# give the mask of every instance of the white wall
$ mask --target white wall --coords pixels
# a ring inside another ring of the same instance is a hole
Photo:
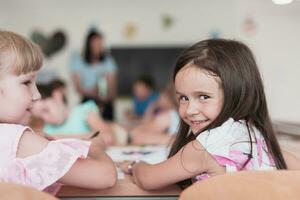
[[[237,29],[237,34],[239,38],[244,40],[254,51],[260,68],[263,75],[269,108],[271,115],[274,120],[281,120],[295,122],[299,123],[300,121],[300,63],[300,1],[296,0],[291,4],[281,6],[273,4],[271,1],[261,0],[257,0],[251,1],[243,0],[238,2],[238,7],[237,7],[239,21]],[[241,20],[251,15],[255,20],[257,24],[257,34],[253,37],[248,38],[243,35],[240,28]]]
[[[13,30],[28,37],[33,29],[39,29],[48,34],[60,27],[66,31],[69,41],[67,47],[55,57],[46,63],[50,66],[59,70],[62,77],[69,81],[69,72],[67,67],[69,54],[72,49],[82,47],[85,34],[88,28],[95,25],[105,33],[108,46],[115,45],[165,45],[188,44],[210,37],[210,33],[215,30],[220,32],[221,37],[241,39],[247,43],[253,49],[264,77],[269,106],[273,118],[279,120],[286,120],[300,123],[300,107],[298,101],[300,94],[298,90],[300,83],[298,76],[300,69],[300,47],[299,43],[300,27],[300,0],[286,6],[276,6],[269,0],[179,0],[90,0],[86,1],[80,0],[28,0],[24,1],[12,0],[0,0],[0,27],[4,29]],[[241,30],[241,25],[248,16],[253,18],[258,26],[257,34],[248,38]],[[123,30],[126,23],[135,23],[138,29],[136,37],[131,40],[126,40],[123,36]],[[164,30],[161,26],[161,18],[162,14],[170,14],[174,19],[176,24],[168,30]],[[71,102],[76,102],[76,96],[71,92]]]
[[[97,25],[106,33],[107,39],[110,44],[126,45],[139,44],[184,44],[208,37],[209,31],[217,28],[221,30],[224,36],[231,36],[234,32],[235,19],[234,0],[223,1],[213,0],[189,0],[185,1],[177,0],[97,0],[82,1],[68,0],[28,0],[24,1],[12,0],[8,1],[4,0],[0,0],[0,5],[1,26],[25,34],[29,34],[32,28],[39,28],[48,33],[56,28],[62,27],[69,33],[70,43],[75,46],[81,46],[87,29],[92,25]],[[138,27],[138,33],[136,38],[132,40],[125,40],[122,36],[123,26],[129,22],[135,23]],[[166,31],[161,28],[160,19],[163,14],[168,14],[173,16],[176,22],[172,28]]]

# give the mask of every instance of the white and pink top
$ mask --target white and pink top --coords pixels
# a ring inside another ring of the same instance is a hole
[[[219,127],[206,131],[202,133],[197,136],[196,140],[200,142],[203,146],[216,160],[220,165],[225,166],[227,172],[231,172],[243,170],[275,170],[276,168],[272,157],[269,153],[264,139],[261,133],[254,127],[250,127],[250,132],[252,140],[252,155],[250,155],[251,150],[248,130],[246,124],[244,120],[235,121],[231,118],[228,120]],[[195,178],[196,181],[202,180],[209,177],[207,173],[203,173]],[[252,157],[245,167],[243,167],[247,160],[248,160],[249,156]]]
[[[30,186],[40,190],[46,191],[52,194],[56,194],[60,188],[61,184],[57,183],[58,180],[64,176],[76,161],[77,159],[86,158],[89,150],[90,142],[73,139],[65,139],[50,141],[45,149],[39,153],[25,158],[17,158],[16,155],[20,139],[25,130],[32,130],[28,127],[14,124],[4,124],[0,123],[0,132],[1,136],[0,143],[0,150],[1,154],[0,161],[0,180],[6,182],[11,182]]]

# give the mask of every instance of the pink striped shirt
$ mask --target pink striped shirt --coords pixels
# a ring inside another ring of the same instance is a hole
[[[198,135],[196,139],[200,142],[203,146],[216,160],[219,164],[225,167],[227,172],[231,172],[243,170],[275,170],[276,168],[272,157],[269,153],[264,139],[261,133],[254,127],[250,128],[250,130],[252,141],[252,157],[249,162],[245,165],[246,162],[251,155],[250,154],[251,150],[248,130],[244,120],[235,121],[231,118],[221,125],[221,126],[208,131],[206,131]],[[196,179],[197,181],[202,180],[210,176],[205,173],[197,176]]]

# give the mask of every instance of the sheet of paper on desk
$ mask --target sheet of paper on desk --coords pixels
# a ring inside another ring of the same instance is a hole
[[[121,162],[127,160],[141,160],[149,163],[154,164],[164,161],[167,157],[169,150],[170,149],[165,146],[116,146],[114,147],[109,147],[106,151],[107,154],[111,157],[113,161],[117,162]]]

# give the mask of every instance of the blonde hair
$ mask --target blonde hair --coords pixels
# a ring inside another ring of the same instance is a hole
[[[0,31],[0,77],[4,75],[5,72],[9,72],[18,75],[24,74],[35,71],[39,70],[41,67],[43,58],[42,53],[39,47],[29,40],[19,35],[12,32],[4,31]]]

